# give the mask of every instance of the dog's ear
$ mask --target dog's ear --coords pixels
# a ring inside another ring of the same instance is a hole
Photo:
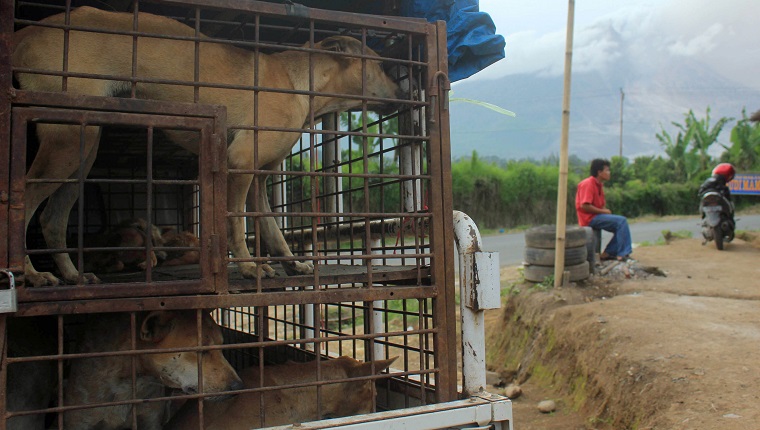
[[[394,357],[386,360],[376,360],[373,362],[360,362],[353,359],[353,363],[347,365],[346,370],[349,377],[354,377],[367,376],[371,374],[373,364],[374,362],[374,370],[376,375],[387,369],[398,357]]]
[[[362,45],[359,40],[345,36],[332,36],[320,41],[319,46],[323,49],[329,51],[341,53],[360,54],[362,53]]]
[[[163,340],[171,331],[174,321],[175,315],[173,312],[161,311],[153,311],[143,320],[140,331],[140,339],[146,342],[157,343]]]

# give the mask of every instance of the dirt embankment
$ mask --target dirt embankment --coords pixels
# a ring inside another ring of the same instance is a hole
[[[657,267],[667,275],[624,279],[599,277],[577,286],[543,291],[529,283],[514,283],[520,276],[514,268],[501,277],[506,285],[514,285],[501,311],[495,311],[487,316],[488,356],[489,369],[500,373],[504,380],[521,384],[525,395],[514,401],[515,425],[522,429],[647,429],[750,429],[760,427],[760,358],[760,239],[744,236],[748,241],[738,239],[719,252],[713,245],[701,246],[698,239],[675,240],[667,245],[637,248],[634,255],[638,267]],[[536,402],[552,398],[559,406],[558,411],[548,416],[536,411]]]

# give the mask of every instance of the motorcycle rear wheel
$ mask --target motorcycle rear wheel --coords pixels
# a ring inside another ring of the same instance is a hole
[[[713,236],[716,246],[717,250],[723,250],[724,248],[724,234],[720,226],[718,225],[714,227],[713,228]]]

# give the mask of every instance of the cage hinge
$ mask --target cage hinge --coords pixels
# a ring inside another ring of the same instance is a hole
[[[212,273],[216,274],[221,271],[221,254],[219,249],[220,245],[219,234],[212,234],[210,237],[210,249],[211,267]]]

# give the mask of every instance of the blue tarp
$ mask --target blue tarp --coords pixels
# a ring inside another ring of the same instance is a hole
[[[491,64],[505,57],[505,41],[504,37],[495,33],[495,26],[491,18],[487,13],[479,11],[478,0],[402,0],[401,7],[401,15],[412,17],[424,18],[430,22],[442,20],[447,22],[447,38],[449,78],[451,82],[464,79],[487,67]]]

